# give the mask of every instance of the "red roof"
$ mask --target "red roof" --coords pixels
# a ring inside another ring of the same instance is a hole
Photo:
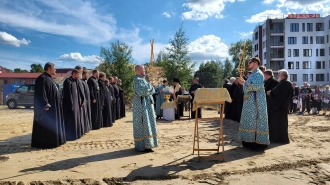
[[[0,73],[0,78],[16,78],[31,79],[35,79],[39,77],[42,73]],[[51,77],[54,78],[61,77],[61,76],[65,77],[70,73],[72,72],[70,71],[66,73],[57,73]]]
[[[20,78],[31,79],[35,79],[42,73],[0,73],[0,78]]]

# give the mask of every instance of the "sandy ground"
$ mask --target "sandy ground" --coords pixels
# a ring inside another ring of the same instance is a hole
[[[176,121],[171,122],[165,121],[158,121],[159,147],[154,149],[155,153],[139,153],[134,150],[132,128],[132,112],[128,111],[126,118],[116,121],[113,127],[92,131],[76,141],[69,142],[55,149],[44,150],[36,149],[30,147],[33,114],[33,109],[20,108],[12,110],[0,105],[0,184],[120,184],[147,185],[157,184],[161,185],[176,184],[237,184],[241,185],[270,184],[278,185],[287,184],[293,185],[310,184],[330,184],[330,116],[303,116],[289,115],[289,130],[291,143],[286,145],[271,144],[268,150],[262,151],[251,151],[241,147],[237,135],[239,123],[224,119],[224,133],[226,161],[202,159],[198,160],[197,155],[192,155],[194,120]],[[202,121],[200,125],[200,148],[217,148],[217,142],[219,121]],[[203,110],[203,117],[211,117],[218,116],[217,111]],[[202,154],[212,154],[214,153],[202,152]]]

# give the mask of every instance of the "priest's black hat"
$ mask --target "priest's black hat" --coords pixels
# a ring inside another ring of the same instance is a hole
[[[180,80],[176,78],[175,79],[174,77],[173,82],[176,82],[180,84]]]

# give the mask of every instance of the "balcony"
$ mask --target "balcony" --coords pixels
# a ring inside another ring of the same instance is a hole
[[[284,54],[270,54],[270,58],[284,58]]]
[[[284,34],[284,29],[271,29],[270,32],[272,34]]]
[[[279,46],[284,47],[284,42],[270,42],[270,46]]]
[[[283,69],[284,69],[284,61],[270,61],[270,69],[274,70],[272,71],[277,71]]]

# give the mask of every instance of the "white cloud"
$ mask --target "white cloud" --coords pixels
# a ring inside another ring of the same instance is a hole
[[[288,11],[293,10],[300,10],[302,14],[303,13],[309,13],[310,11],[317,12],[321,14],[328,14],[330,11],[330,0],[287,0],[277,0],[279,4],[275,5],[279,8],[284,8]]]
[[[162,15],[166,16],[164,17],[170,18],[171,17],[170,13],[166,12],[163,12]]]
[[[60,56],[57,60],[60,61],[67,61],[80,63],[84,63],[99,64],[101,63],[101,59],[100,57],[95,55],[87,56],[83,56],[78,52],[74,52],[69,54],[64,54]]]
[[[225,59],[228,55],[228,46],[224,43],[221,40],[221,38],[214,35],[205,35],[201,37],[200,37],[189,44],[188,49],[193,60],[206,60]]]
[[[0,8],[0,22],[12,27],[21,28],[46,33],[72,37],[81,42],[96,44],[106,42],[113,38],[116,34],[117,29],[116,26],[116,21],[111,14],[102,11],[102,8],[97,8],[89,1],[76,0],[64,1],[57,0],[47,1],[23,1],[19,3],[16,3],[10,0],[2,0]]]
[[[245,21],[249,23],[256,23],[265,21],[268,17],[273,18],[277,18],[275,17],[282,18],[283,18],[283,12],[282,14],[281,10],[277,9],[278,10],[267,10],[263,12],[253,15],[248,19],[246,20]]]
[[[182,13],[182,17],[183,19],[196,20],[204,20],[211,17],[219,18],[223,18],[222,12],[225,8],[226,3],[233,3],[236,1],[234,0],[187,0],[187,2],[182,5],[184,7],[189,9],[191,11],[187,11]]]
[[[28,44],[32,42],[29,40],[24,39],[24,38],[20,40],[19,40],[15,37],[12,35],[5,32],[0,32],[0,43],[12,45],[18,47],[20,47],[21,44],[28,45],[30,45]]]
[[[276,0],[263,0],[262,4],[271,4]]]
[[[247,38],[252,37],[253,31],[249,31],[251,32],[238,32],[241,38]]]

